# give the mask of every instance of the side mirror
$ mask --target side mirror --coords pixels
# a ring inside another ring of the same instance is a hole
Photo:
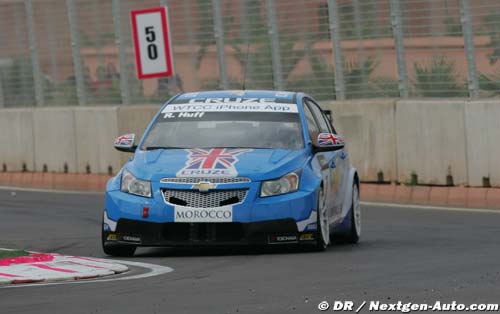
[[[318,152],[332,151],[339,150],[345,147],[345,143],[343,138],[341,136],[331,133],[320,133],[317,138],[313,145],[315,151]]]
[[[114,148],[120,151],[125,152],[135,152],[137,145],[135,145],[135,134],[131,133],[133,134],[126,134],[119,137],[114,141]]]
[[[332,114],[332,113],[330,109],[325,109],[327,110],[323,110],[324,113],[330,122],[333,123]]]

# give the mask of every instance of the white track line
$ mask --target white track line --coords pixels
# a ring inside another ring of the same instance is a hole
[[[30,188],[19,187],[5,186],[0,186],[0,190],[9,191],[15,191],[36,192],[48,193],[61,194],[74,194],[95,195],[100,195],[104,194],[104,191],[100,192],[90,191],[84,191],[62,190],[52,189]]]
[[[4,286],[0,286],[0,289],[17,288],[28,287],[43,286],[47,286],[69,284],[75,284],[96,283],[118,281],[130,280],[147,278],[162,275],[173,271],[173,269],[169,267],[158,265],[146,263],[126,261],[120,260],[113,260],[111,261],[126,265],[149,269],[150,271],[145,273],[131,276],[125,276],[117,278],[99,279],[88,280],[72,281],[50,282],[44,283],[22,284],[8,285]]]
[[[400,207],[412,209],[437,210],[446,211],[474,212],[483,213],[500,213],[500,210],[491,209],[471,208],[446,207],[440,206],[416,205],[405,204],[389,203],[369,202],[363,201],[359,203],[363,204],[361,205],[375,206],[396,207]],[[44,189],[32,188],[12,187],[0,186],[0,190],[13,191],[40,192],[46,193],[63,194],[70,194],[103,195],[104,192],[75,191],[60,190]]]
[[[489,213],[500,214],[500,210],[491,209],[469,208],[444,207],[435,206],[419,205],[399,204],[389,203],[367,202],[359,202],[363,205],[374,206],[384,207],[399,208],[404,208],[418,210],[428,210],[449,211],[464,212],[485,213]]]

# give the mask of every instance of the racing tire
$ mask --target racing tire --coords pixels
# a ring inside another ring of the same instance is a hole
[[[110,246],[106,245],[103,245],[103,250],[107,255],[117,257],[131,257],[135,254],[136,246],[128,245],[114,245]]]
[[[349,215],[350,223],[349,222],[350,227],[347,233],[334,237],[336,238],[336,242],[340,243],[349,244],[354,244],[358,243],[361,235],[361,209],[359,199],[359,188],[356,183],[353,185],[352,202]]]
[[[326,211],[326,200],[324,192],[322,186],[318,193],[317,217],[317,221],[316,242],[315,249],[318,251],[323,251],[327,248],[330,243],[330,233],[328,215]]]
[[[103,230],[102,232],[101,240],[102,244],[102,248],[105,254],[110,256],[119,257],[131,257],[133,256],[135,252],[137,247],[133,245],[126,245],[120,244],[106,245],[105,240],[105,235]]]

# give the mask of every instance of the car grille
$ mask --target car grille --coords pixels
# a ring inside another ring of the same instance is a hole
[[[162,190],[165,201],[169,204],[180,206],[198,208],[212,208],[241,203],[247,195],[248,189],[217,190],[212,190],[208,192],[201,192],[197,190],[164,189]]]
[[[215,184],[225,184],[244,183],[248,183],[252,181],[248,178],[244,177],[183,177],[174,178],[164,178],[159,181],[164,183],[168,183],[191,184],[196,184],[200,182],[209,182]]]

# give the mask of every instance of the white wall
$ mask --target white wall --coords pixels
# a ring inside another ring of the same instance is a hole
[[[378,172],[382,171],[385,179],[389,180],[396,177],[396,134],[394,126],[395,100],[377,99],[379,100],[345,101],[323,103],[322,107],[331,109],[333,114],[333,123],[336,131],[345,138],[351,161],[355,166],[363,179],[367,181],[376,181]]]
[[[492,186],[500,186],[500,146],[497,140],[500,136],[500,100],[467,101],[463,100],[396,100],[375,99],[323,103],[322,107],[332,109],[335,127],[346,139],[351,159],[364,181],[376,181],[378,171],[384,172],[384,180],[408,182],[412,173],[417,173],[419,183],[446,185],[446,176],[451,173],[455,184],[481,186],[483,177],[489,177]],[[50,171],[62,172],[66,162],[69,172],[85,173],[88,163],[93,173],[107,173],[109,165],[115,173],[130,156],[126,153],[119,153],[113,149],[113,140],[120,134],[134,132],[140,137],[150,120],[158,110],[160,106],[124,106],[114,107],[0,109],[0,168],[4,162],[10,171],[20,171],[24,162],[30,171],[42,171],[45,163]]]
[[[418,181],[429,184],[446,184],[446,175],[452,174],[454,184],[461,185],[467,184],[468,180],[467,171],[464,113],[465,101],[461,100],[434,101],[430,100],[404,100],[397,102],[395,123],[397,156],[397,177],[399,182],[409,182],[412,173],[417,173]]]
[[[376,180],[376,172],[383,170],[385,180],[404,182],[410,182],[412,173],[417,174],[419,183],[445,185],[447,176],[451,174],[455,185],[482,186],[483,177],[489,177],[492,186],[500,186],[500,145],[497,144],[500,137],[500,100],[491,100],[471,101],[460,99],[452,100],[379,100],[375,99],[324,103],[323,107],[332,109],[335,124],[339,133],[344,134],[347,141],[353,165],[359,170],[361,178],[366,181]]]
[[[113,171],[117,171],[121,166],[120,157],[120,153],[111,147],[118,133],[118,107],[103,107],[101,108],[96,107],[92,108],[74,108],[76,135],[76,146],[77,172],[81,173],[85,173],[88,165],[92,173],[107,173],[110,166],[112,167]]]
[[[25,163],[28,170],[33,171],[34,169],[34,149],[33,126],[33,110],[27,109],[0,109],[0,167],[4,164],[6,164],[8,170],[17,171],[22,170],[23,163]]]
[[[0,109],[0,165],[0,172],[3,162],[7,167],[8,171],[21,171],[24,162],[29,171],[42,171],[45,164],[48,171],[63,172],[65,163],[69,172],[86,173],[88,164],[92,173],[107,173],[110,166],[115,173],[131,155],[126,153],[120,153],[113,148],[114,139],[122,133],[137,133],[138,140],[153,116],[159,110],[160,106],[131,106],[121,107],[113,106],[103,107],[77,107],[22,109]]]
[[[64,172],[64,164],[66,164],[69,172],[76,172],[77,168],[76,153],[76,134],[74,108],[44,108],[33,111],[34,147],[33,151],[34,157],[35,171],[42,171],[45,164],[49,171]]]
[[[489,177],[492,186],[500,186],[500,100],[484,100],[482,101],[471,101],[466,103],[465,108],[465,117],[467,152],[467,167],[469,175],[469,184],[475,186],[481,186],[483,177]]]

